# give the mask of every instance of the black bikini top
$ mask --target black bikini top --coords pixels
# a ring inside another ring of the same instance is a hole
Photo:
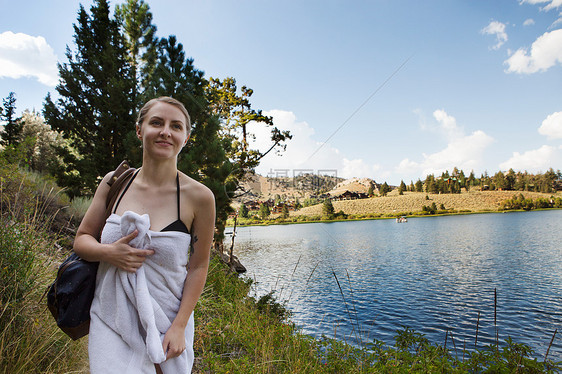
[[[161,232],[172,231],[176,231],[185,233],[190,234],[188,229],[180,218],[180,191],[179,176],[179,172],[176,176],[177,196],[177,220],[176,220],[161,230]],[[116,203],[113,210],[113,213],[116,213],[117,208],[122,198],[130,186],[137,175],[140,169],[134,173],[134,174],[128,182]]]

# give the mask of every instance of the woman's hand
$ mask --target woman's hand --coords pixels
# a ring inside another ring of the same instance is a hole
[[[183,353],[186,348],[185,337],[185,329],[172,324],[166,333],[163,340],[163,349],[166,354],[166,360],[177,357]]]
[[[135,238],[138,234],[137,229],[130,234],[118,240],[109,246],[110,250],[107,251],[105,261],[119,268],[128,272],[136,272],[141,266],[148,256],[154,254],[154,250],[144,250],[135,248],[129,245],[129,242]]]

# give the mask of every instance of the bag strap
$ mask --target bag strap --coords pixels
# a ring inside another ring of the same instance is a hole
[[[120,164],[114,172],[111,178],[107,183],[110,187],[106,200],[106,210],[105,212],[104,223],[111,214],[112,208],[117,198],[119,192],[122,188],[124,184],[128,181],[136,169],[131,167],[128,162],[125,160],[120,163]],[[98,240],[101,233],[101,231],[98,235]]]

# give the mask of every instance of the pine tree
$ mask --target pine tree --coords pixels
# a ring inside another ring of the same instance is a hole
[[[322,209],[323,217],[328,219],[332,219],[334,216],[335,211],[331,200],[329,199],[325,199],[323,205]]]
[[[129,132],[134,132],[134,106],[133,95],[135,83],[133,73],[119,28],[119,23],[110,17],[110,10],[107,0],[96,0],[89,15],[81,5],[76,25],[74,25],[76,50],[73,54],[68,47],[66,54],[69,62],[59,65],[60,84],[55,88],[61,97],[55,103],[48,94],[44,107],[45,120],[54,130],[62,132],[64,137],[69,140],[76,153],[60,151],[66,166],[65,170],[61,170],[56,174],[59,180],[68,190],[71,195],[93,192],[100,178],[128,155],[123,140]]]
[[[145,102],[152,98],[142,94],[144,90],[148,85],[148,82],[151,78],[156,67],[157,51],[158,42],[155,35],[157,28],[152,22],[153,17],[148,4],[141,0],[127,0],[127,2],[121,5],[117,4],[115,10],[116,18],[120,25],[124,38],[124,44],[127,50],[129,60],[132,70],[132,76],[135,77],[135,85],[133,89],[133,100],[137,109]]]
[[[386,181],[384,182],[382,186],[380,188],[380,195],[382,196],[386,196],[389,191],[390,193],[390,188]]]
[[[0,143],[4,146],[17,146],[22,140],[22,126],[21,122],[15,117],[16,103],[15,92],[10,92],[8,96],[3,99],[3,109],[0,113],[0,120],[5,121],[4,129],[0,135],[2,139]]]
[[[401,182],[399,186],[399,195],[403,195],[403,193],[406,189],[406,186],[403,180],[401,180]]]
[[[270,214],[270,210],[268,206],[266,204],[262,203],[261,205],[260,203],[259,214],[259,215],[262,220],[267,218]]]
[[[240,217],[244,218],[248,218],[249,213],[248,209],[244,203],[242,203],[240,207],[239,213]]]
[[[192,122],[195,124],[200,121],[205,121],[210,112],[205,90],[207,82],[204,78],[204,72],[197,69],[192,58],[186,58],[182,43],[178,43],[177,38],[173,35],[159,41],[157,63],[153,73],[147,80],[144,90],[145,99],[149,99],[160,96],[170,96],[180,101],[184,104],[190,115]]]

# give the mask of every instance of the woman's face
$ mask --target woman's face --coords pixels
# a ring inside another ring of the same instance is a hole
[[[162,102],[157,102],[147,113],[142,123],[136,127],[137,134],[143,145],[143,152],[148,152],[151,156],[159,158],[168,158],[177,156],[189,138],[187,134],[186,119],[181,110],[170,104]]]

